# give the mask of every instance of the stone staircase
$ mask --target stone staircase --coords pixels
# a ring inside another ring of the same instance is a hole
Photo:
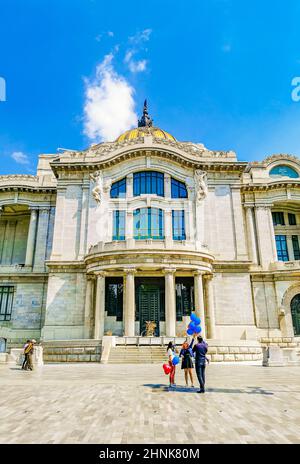
[[[167,361],[166,346],[146,346],[125,345],[121,346],[117,346],[112,348],[111,349],[108,361],[109,364],[162,364]]]

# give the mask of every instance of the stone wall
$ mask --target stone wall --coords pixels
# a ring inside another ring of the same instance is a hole
[[[75,272],[60,272],[56,273],[50,273],[49,278],[47,301],[47,307],[45,319],[45,323],[42,334],[44,340],[80,339],[84,337],[84,318],[85,298],[86,278],[85,273]]]

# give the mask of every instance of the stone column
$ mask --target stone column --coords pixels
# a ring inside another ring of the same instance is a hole
[[[165,198],[171,198],[171,177],[170,175],[165,173],[164,176],[164,190]]]
[[[176,337],[176,313],[175,290],[175,275],[176,269],[172,268],[168,268],[163,271],[165,275],[165,304],[166,326],[166,336],[171,337]]]
[[[235,188],[231,187],[231,197],[233,217],[234,227],[235,242],[236,258],[238,260],[247,260],[248,256],[246,244],[246,238],[243,211],[241,199],[241,195],[240,188]]]
[[[36,208],[31,208],[31,215],[29,229],[28,235],[26,252],[25,265],[27,266],[31,266],[33,265],[35,246],[36,237],[37,225],[37,221],[38,217],[37,210]]]
[[[215,332],[215,313],[214,304],[213,283],[213,275],[205,275],[206,285],[206,294],[207,312],[209,323],[208,321],[209,333],[209,338],[214,339],[216,335]]]
[[[124,269],[125,275],[126,273],[125,280],[125,298],[124,319],[124,336],[135,336],[135,282],[134,275],[137,271],[133,268]]]
[[[167,210],[164,211],[164,217],[165,237],[165,242],[167,246],[171,246],[171,242],[173,238],[172,221],[172,210],[167,209]]]
[[[129,246],[133,246],[134,227],[133,224],[133,211],[128,211],[127,209],[126,213],[126,217],[125,232],[126,235],[125,236],[127,243]]]
[[[133,196],[133,174],[131,173],[132,174],[128,174],[126,180],[126,197],[128,198],[132,198]]]
[[[91,338],[91,322],[93,318],[93,303],[94,285],[94,281],[92,277],[88,277],[87,280],[86,290],[85,301],[84,322],[84,335],[87,339]]]
[[[15,220],[8,219],[6,225],[4,235],[4,237],[2,255],[2,264],[7,265],[8,265],[12,264],[13,252],[14,250],[15,238],[17,221]]]
[[[35,255],[34,266],[36,267],[45,268],[45,262],[47,246],[48,230],[49,222],[50,206],[44,206],[39,209],[38,222],[36,237],[36,244]]]
[[[105,272],[99,272],[96,276],[96,291],[95,314],[94,337],[94,339],[100,339],[104,334],[104,322],[105,300]]]
[[[250,260],[255,264],[259,263],[257,257],[256,240],[254,222],[253,210],[253,206],[245,205],[246,212],[247,232],[248,245],[249,255]]]
[[[80,235],[79,248],[78,259],[82,259],[84,256],[86,252],[87,227],[87,219],[89,200],[89,190],[90,186],[88,182],[87,184],[83,184],[82,189],[81,207],[80,226]]]
[[[263,267],[267,267],[271,262],[277,261],[277,256],[273,223],[272,224],[271,205],[257,205],[255,208],[255,215],[257,231],[258,245],[259,251],[260,263]]]
[[[202,330],[201,334],[205,339],[206,337],[206,325],[204,307],[203,288],[203,284],[202,277],[203,273],[200,271],[196,271],[194,274],[194,295],[195,307],[195,311],[197,315],[201,320],[201,326]]]
[[[287,242],[287,246],[289,261],[293,261],[294,259],[294,252],[292,238],[291,234],[286,236]]]

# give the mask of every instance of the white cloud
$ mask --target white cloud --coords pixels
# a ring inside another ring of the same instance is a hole
[[[152,33],[152,29],[148,28],[149,29],[144,29],[143,31],[139,32],[133,36],[129,37],[129,40],[134,43],[136,44],[140,44],[142,42],[149,41],[151,33]]]
[[[143,59],[144,60],[137,60],[137,61],[133,59],[134,54],[138,52],[137,51],[132,49],[127,51],[125,55],[124,62],[128,65],[129,69],[132,73],[142,72],[146,70],[147,64],[147,60]]]
[[[147,60],[145,60],[135,61],[131,60],[128,65],[131,72],[135,73],[138,72],[142,72],[146,70],[147,62]]]
[[[27,155],[22,152],[14,152],[11,154],[11,158],[16,162],[19,164],[25,165],[29,165],[30,163],[30,161]]]
[[[121,133],[130,128],[135,126],[137,122],[137,116],[134,110],[135,103],[133,98],[134,88],[127,82],[125,78],[117,73],[113,67],[112,62],[114,55],[111,53],[106,55],[102,63],[97,66],[95,79],[91,80],[86,80],[85,102],[84,109],[84,133],[93,141],[111,141],[117,138]]]
[[[114,32],[112,31],[108,31],[107,33],[109,37],[114,37]]]

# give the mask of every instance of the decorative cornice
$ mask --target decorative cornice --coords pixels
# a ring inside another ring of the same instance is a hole
[[[39,176],[27,175],[17,175],[11,174],[13,175],[0,175],[0,191],[21,191],[51,193],[56,191],[56,185],[41,185]]]
[[[300,161],[299,157],[293,155],[287,154],[282,154],[274,154],[267,157],[264,160],[260,161],[255,161],[249,162],[246,172],[250,171],[252,167],[266,167],[272,163],[276,162],[277,161],[287,161],[296,162],[299,166],[300,162]]]
[[[252,184],[241,185],[241,192],[263,191],[274,190],[276,190],[284,188],[300,188],[300,180],[296,179],[298,180],[286,179],[288,180],[283,180],[273,181],[268,183]]]

